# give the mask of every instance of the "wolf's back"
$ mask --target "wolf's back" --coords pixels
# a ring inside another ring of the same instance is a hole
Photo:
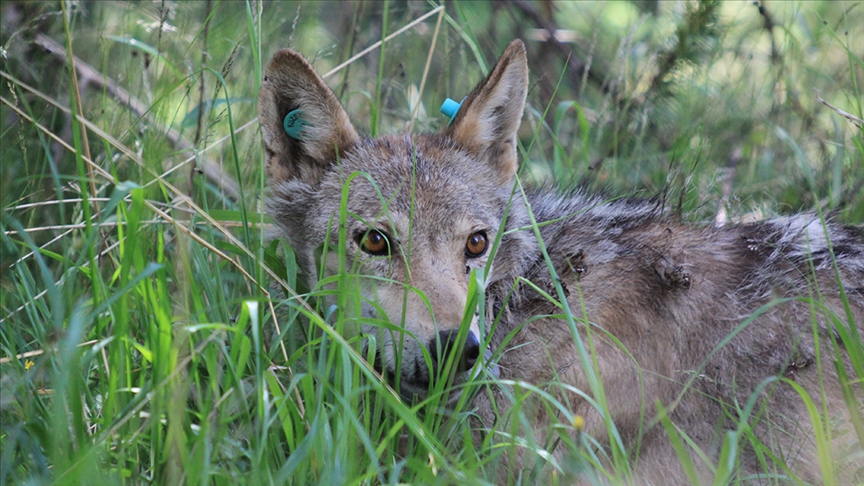
[[[613,201],[579,191],[563,194],[543,188],[529,193],[529,204],[536,217],[555,276],[539,253],[530,258],[534,263],[523,276],[544,293],[528,289],[514,307],[509,326],[522,327],[511,352],[502,359],[502,370],[518,370],[505,377],[536,383],[559,382],[588,391],[590,379],[563,318],[531,322],[533,316],[561,312],[546,296],[555,294],[555,279],[561,284],[583,339],[590,330],[598,374],[619,434],[630,442],[642,435],[643,448],[656,460],[644,460],[637,475],[645,480],[677,484],[678,478],[669,465],[678,462],[662,427],[644,430],[644,417],[657,416],[659,402],[703,451],[716,455],[725,429],[738,429],[745,420],[757,439],[776,451],[798,451],[788,462],[807,480],[818,480],[821,473],[816,448],[811,445],[812,426],[802,398],[788,382],[797,382],[816,404],[825,400],[831,416],[850,423],[836,366],[845,368],[847,376],[857,376],[848,357],[851,352],[861,355],[864,330],[864,242],[861,228],[827,222],[810,213],[747,224],[720,227],[685,224],[663,214],[656,200],[621,199]],[[562,390],[560,399],[572,404],[573,413],[585,417],[586,431],[603,442],[607,427],[592,405]],[[761,471],[754,454],[741,455],[744,470],[755,474]],[[844,384],[859,403],[864,403],[860,385]],[[740,413],[751,399],[760,405],[747,418]],[[845,441],[855,434],[846,434],[833,448],[838,451],[851,447]]]

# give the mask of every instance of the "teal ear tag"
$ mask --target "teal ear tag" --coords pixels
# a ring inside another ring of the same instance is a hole
[[[303,117],[303,110],[297,109],[288,113],[285,117],[283,123],[283,127],[286,133],[292,138],[297,140],[301,140],[304,129],[309,123]]]
[[[462,104],[467,97],[466,95],[461,102],[457,102],[449,98],[445,100],[440,109],[441,113],[450,118],[448,125],[452,123]]]

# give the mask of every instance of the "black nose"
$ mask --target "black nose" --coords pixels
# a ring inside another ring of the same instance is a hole
[[[459,330],[439,331],[437,338],[431,339],[428,347],[434,364],[445,363],[452,353],[456,352],[456,343]],[[465,371],[471,369],[475,364],[480,354],[480,344],[478,338],[472,331],[468,331],[460,354],[457,358],[456,364],[458,371]]]

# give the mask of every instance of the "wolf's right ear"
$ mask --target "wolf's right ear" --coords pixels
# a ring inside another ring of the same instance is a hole
[[[442,131],[465,148],[474,153],[482,160],[488,161],[505,181],[510,181],[516,174],[518,167],[517,142],[517,132],[521,122],[526,101],[528,82],[528,68],[525,46],[521,40],[517,39],[509,44],[488,76],[466,97],[451,124]]]
[[[333,93],[302,55],[291,49],[282,49],[273,56],[266,70],[259,94],[258,109],[267,158],[267,173],[271,183],[295,179],[310,184],[316,184],[341,153],[360,140],[357,132],[350,122],[347,114]],[[285,118],[290,112],[295,120],[291,136],[286,131]]]

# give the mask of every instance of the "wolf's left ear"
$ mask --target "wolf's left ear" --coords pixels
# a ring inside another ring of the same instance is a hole
[[[340,154],[358,141],[359,137],[347,114],[334,94],[302,55],[290,49],[282,49],[275,54],[267,67],[259,93],[258,110],[267,156],[267,172],[270,184],[297,179],[307,184],[315,185],[335,163]]]
[[[521,40],[517,39],[509,44],[488,77],[478,84],[463,102],[451,125],[444,129],[443,133],[448,135],[464,148],[490,163],[508,180],[516,174],[518,168],[517,145],[517,131],[520,125],[526,100],[528,81],[528,70],[525,46]]]

